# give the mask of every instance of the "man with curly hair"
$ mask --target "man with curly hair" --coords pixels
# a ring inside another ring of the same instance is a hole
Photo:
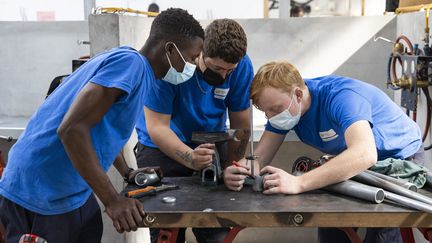
[[[0,220],[5,227],[7,242],[18,242],[21,236],[26,233],[36,234],[50,242],[101,242],[103,227],[100,208],[93,194],[94,191],[105,207],[105,211],[112,220],[117,232],[135,230],[143,220],[144,212],[143,206],[138,200],[124,197],[115,190],[106,173],[113,162],[122,175],[128,174],[127,166],[121,163],[118,155],[130,136],[138,118],[142,113],[146,94],[154,82],[164,82],[156,79],[176,81],[194,73],[195,66],[191,64],[199,55],[202,49],[204,34],[202,27],[187,11],[180,9],[168,9],[155,18],[150,31],[150,35],[140,52],[128,47],[115,48],[95,56],[69,76],[46,100],[32,117],[22,135],[10,151],[8,164],[0,182]]]
[[[155,82],[152,91],[148,95],[144,108],[145,116],[140,117],[137,127],[139,142],[138,146],[137,161],[139,167],[154,166],[160,166],[167,177],[190,176],[196,171],[202,170],[211,164],[214,151],[214,144],[204,144],[197,146],[191,142],[191,134],[195,131],[226,131],[227,115],[230,122],[230,128],[239,129],[249,129],[249,109],[250,104],[248,94],[253,75],[252,63],[246,54],[247,42],[245,33],[241,26],[233,20],[227,19],[220,19],[212,22],[205,30],[205,38],[203,51],[195,61],[197,68],[192,78],[185,82]],[[229,230],[225,228],[202,229],[192,229],[198,242],[220,242]],[[233,142],[228,145],[228,161],[237,160],[243,157],[247,142]],[[151,229],[152,242],[156,242],[157,230]],[[184,242],[184,229],[179,233],[178,242]]]

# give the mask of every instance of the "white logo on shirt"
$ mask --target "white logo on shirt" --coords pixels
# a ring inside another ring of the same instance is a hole
[[[338,135],[333,129],[329,129],[331,130],[319,132],[319,136],[321,137],[322,141],[327,142],[335,139],[339,136]]]
[[[228,94],[229,88],[225,89],[219,88],[215,88],[214,91],[214,98],[221,99],[222,99],[222,100],[226,98],[227,94]]]

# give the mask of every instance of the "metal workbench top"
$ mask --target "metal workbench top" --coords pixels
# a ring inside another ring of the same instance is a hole
[[[153,196],[146,196],[140,199],[150,219],[147,223],[152,227],[219,227],[223,226],[268,227],[282,227],[293,226],[318,227],[432,227],[432,214],[420,212],[395,205],[388,202],[377,204],[341,195],[332,194],[319,190],[309,192],[298,195],[266,195],[252,191],[249,186],[238,192],[230,191],[223,184],[216,187],[202,186],[198,177],[164,178],[164,182],[173,183],[179,186],[179,189],[161,192]],[[162,203],[162,197],[171,196],[177,198],[174,203]],[[423,194],[432,195],[432,193],[422,190]]]

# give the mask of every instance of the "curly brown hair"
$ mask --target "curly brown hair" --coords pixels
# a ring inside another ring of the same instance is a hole
[[[229,19],[217,19],[210,23],[205,30],[205,35],[204,46],[203,50],[204,56],[212,58],[218,57],[227,62],[235,64],[237,63],[245,56],[247,48],[247,38],[245,33],[242,27],[236,21]]]

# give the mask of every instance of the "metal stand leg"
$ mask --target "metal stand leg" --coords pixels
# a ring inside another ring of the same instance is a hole
[[[168,229],[160,229],[157,243],[176,243],[177,237],[178,236],[179,228],[172,228]]]
[[[345,233],[352,243],[362,243],[362,241],[356,232],[353,228],[338,228],[341,230],[345,232]]]
[[[415,243],[415,240],[413,234],[412,228],[400,228],[400,230],[403,242],[406,243]]]
[[[227,236],[223,239],[222,243],[230,243],[234,240],[237,235],[242,229],[247,228],[245,227],[233,227],[229,232]]]
[[[432,228],[418,228],[419,231],[423,234],[424,238],[430,242],[432,242]]]

